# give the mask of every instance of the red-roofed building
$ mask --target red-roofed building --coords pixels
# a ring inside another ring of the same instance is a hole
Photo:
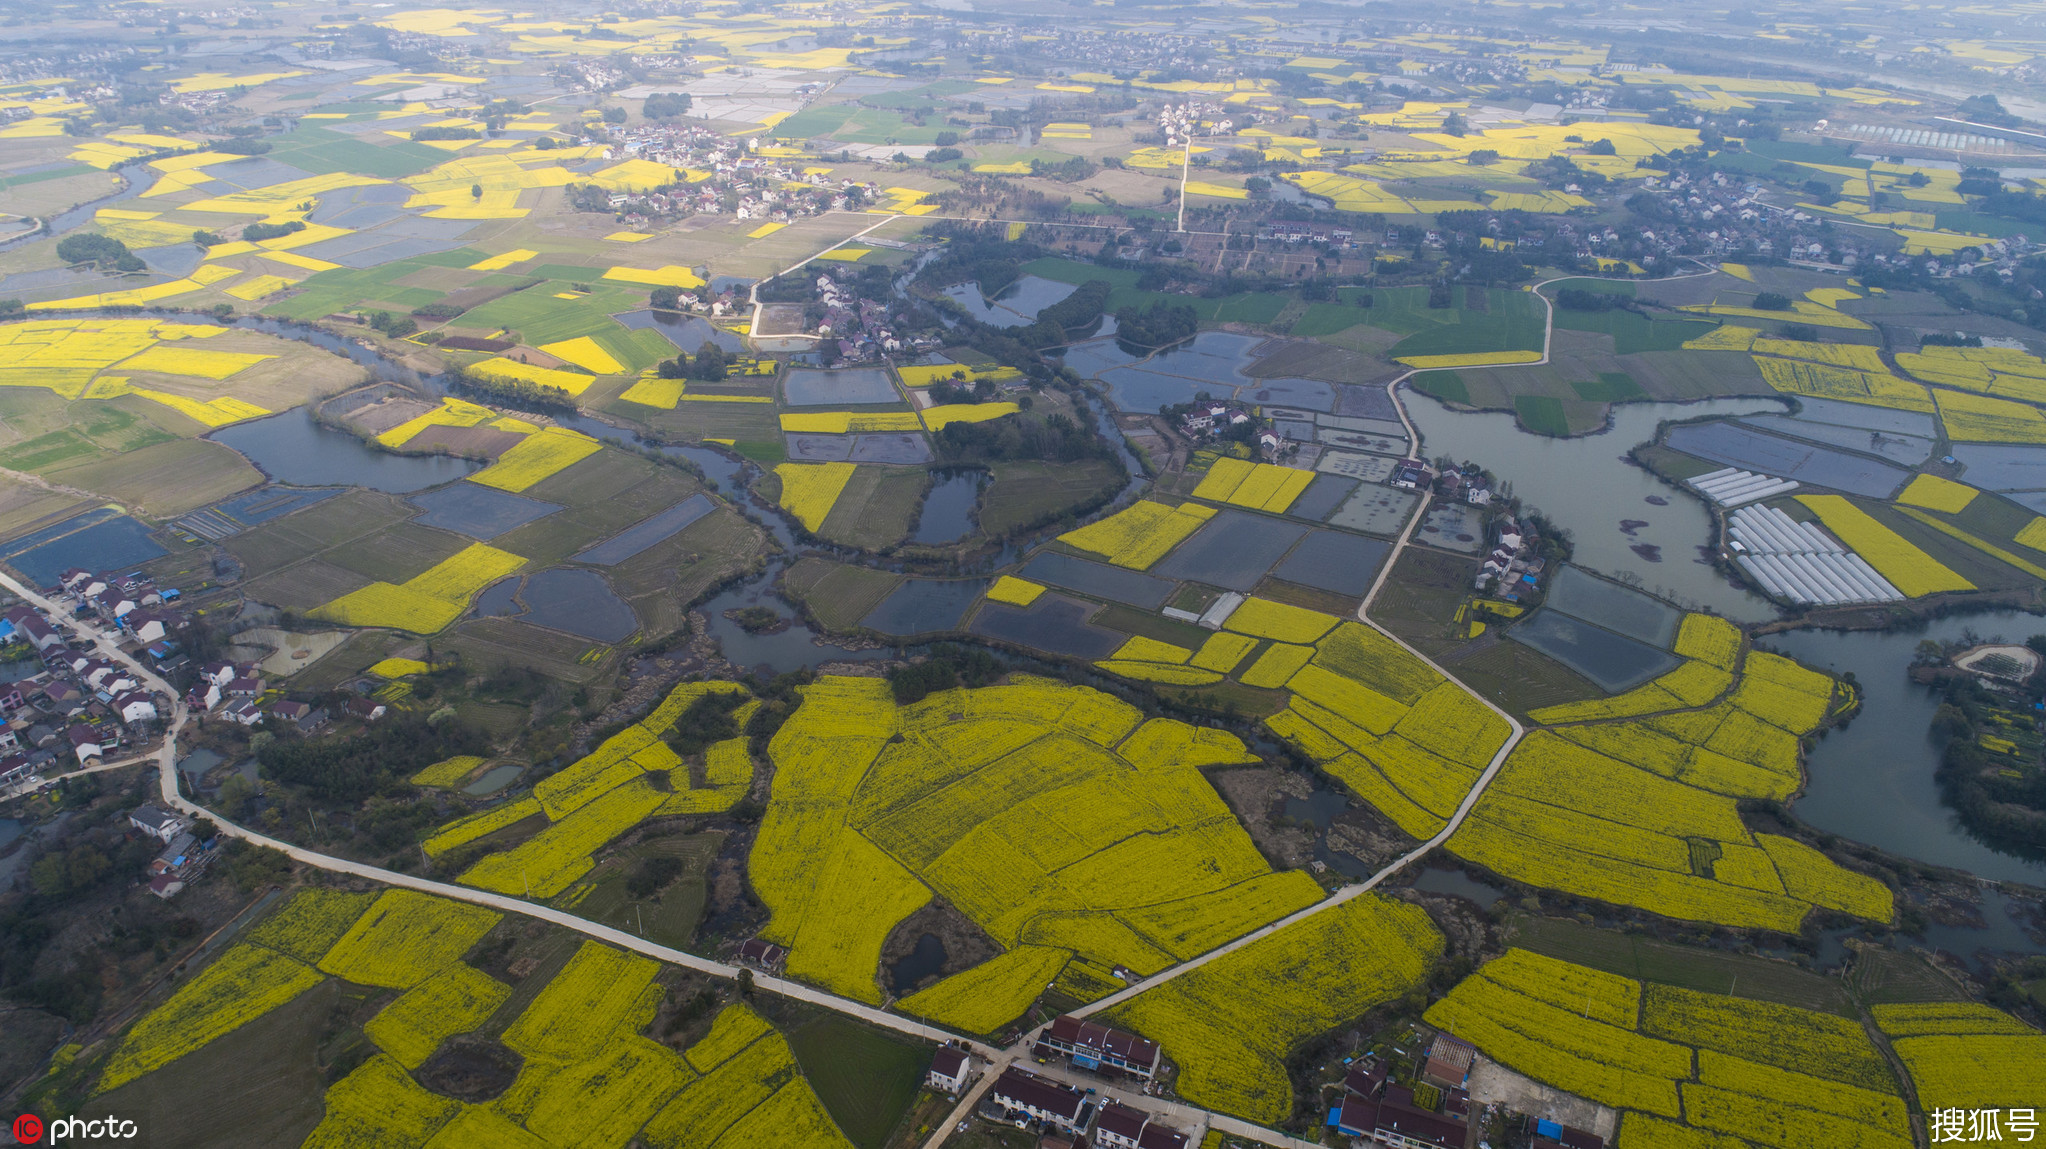
[[[1149,1080],[1156,1074],[1160,1059],[1160,1049],[1155,1043],[1136,1035],[1088,1021],[1062,1016],[1053,1021],[1039,1036],[1038,1044],[1068,1056],[1076,1066],[1091,1069],[1110,1069]]]

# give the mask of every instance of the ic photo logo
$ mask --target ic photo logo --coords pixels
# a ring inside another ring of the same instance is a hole
[[[111,1117],[89,1120],[73,1117],[61,1118],[47,1124],[34,1114],[22,1114],[15,1119],[11,1127],[14,1138],[21,1145],[43,1144],[46,1134],[48,1143],[52,1145],[75,1140],[132,1139],[140,1135],[137,1122]]]

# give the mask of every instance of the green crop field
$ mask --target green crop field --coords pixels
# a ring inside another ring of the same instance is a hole
[[[783,576],[783,588],[807,606],[824,628],[834,631],[844,631],[852,628],[900,583],[902,575],[870,568],[843,565],[807,556],[791,566]]]
[[[416,174],[448,160],[448,153],[407,141],[391,141],[386,144],[375,144],[321,127],[303,127],[274,141],[268,156],[315,175],[341,172],[395,179]],[[377,110],[385,110],[382,106],[372,105]]]
[[[902,542],[912,530],[921,501],[931,484],[929,473],[920,468],[869,464],[857,467],[817,531],[822,538],[867,550],[880,550]]]
[[[840,1128],[858,1149],[882,1149],[916,1096],[930,1057],[924,1046],[840,1016],[820,1015],[787,1029],[786,1035],[797,1063]]]
[[[941,123],[928,121],[922,126],[914,125],[898,111],[845,104],[806,109],[781,122],[774,130],[775,139],[800,140],[823,137],[842,143],[925,145],[933,144],[940,132],[949,130]]]
[[[1513,943],[1538,953],[1628,977],[1699,991],[1769,1002],[1852,1017],[1855,1011],[1851,1000],[1838,982],[1788,964],[1721,951],[1698,950],[1592,928],[1570,921],[1543,918],[1524,923]]]
[[[993,480],[982,496],[979,519],[981,533],[996,539],[1098,497],[1119,485],[1124,476],[1119,466],[1108,460],[1090,459],[1070,465],[1029,461],[996,463],[992,468]]]
[[[1570,434],[1570,421],[1562,400],[1550,397],[1521,395],[1514,398],[1515,411],[1520,423],[1525,429],[1538,434],[1560,437]]]
[[[607,335],[617,340],[631,336],[610,314],[642,307],[645,303],[644,291],[600,284],[597,270],[587,270],[576,280],[550,280],[481,304],[462,315],[461,326],[499,328],[517,331],[525,343],[536,345],[585,336]],[[556,293],[569,293],[573,283],[587,283],[593,290],[572,301],[555,298]],[[635,360],[646,353],[636,350]]]
[[[1677,351],[1686,341],[1698,338],[1714,329],[1715,323],[1690,320],[1652,320],[1635,312],[1615,309],[1607,311],[1578,311],[1558,306],[1555,311],[1555,325],[1558,329],[1599,333],[1613,336],[1616,353],[1624,355],[1653,351]]]
[[[1408,326],[1413,331],[1389,351],[1393,357],[1520,350],[1539,351],[1543,346],[1546,323],[1545,308],[1528,292],[1491,289],[1486,292],[1487,310],[1476,311],[1461,307],[1433,309],[1426,307],[1426,288],[1400,288],[1374,294],[1371,323],[1397,332]]]
[[[1595,402],[1620,402],[1643,398],[1647,395],[1630,376],[1621,372],[1601,372],[1596,380],[1571,380],[1570,385],[1580,399]]]
[[[1443,400],[1468,405],[1471,401],[1469,390],[1463,379],[1456,372],[1447,370],[1437,370],[1418,373],[1408,382],[1417,390]]]

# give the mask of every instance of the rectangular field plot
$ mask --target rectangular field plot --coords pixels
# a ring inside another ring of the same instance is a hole
[[[1368,590],[1390,548],[1389,544],[1376,539],[1340,532],[1318,530],[1310,533],[1272,573],[1277,578],[1293,583],[1352,597],[1361,596]]]
[[[989,583],[986,579],[952,580],[909,579],[898,587],[861,621],[862,626],[887,634],[901,637],[956,629],[966,613],[985,591]]]
[[[124,514],[108,518],[90,512],[37,534],[48,541],[9,554],[6,560],[38,586],[54,586],[64,570],[74,567],[103,572],[130,567],[169,553],[150,537],[150,527]]]
[[[1778,438],[1738,424],[1720,422],[1671,427],[1666,442],[1673,449],[1712,461],[1875,499],[1888,497],[1909,477],[1907,472],[1886,464],[1805,443]]]
[[[1799,396],[1800,410],[1793,418],[1800,422],[1813,422],[1845,427],[1853,427],[1895,435],[1929,438],[1937,435],[1937,423],[1931,415],[1901,410],[1813,397]]]
[[[1740,424],[1779,435],[1794,437],[1812,442],[1880,456],[1898,465],[1915,467],[1931,456],[1934,439],[1818,422],[1800,417],[1761,415],[1741,418]]]
[[[1322,456],[1317,465],[1317,470],[1327,474],[1351,477],[1365,483],[1381,483],[1390,477],[1397,464],[1395,459],[1381,456],[1353,454],[1339,451],[1330,451]]]
[[[1154,568],[1158,574],[1168,579],[1197,581],[1238,591],[1247,591],[1306,534],[1306,528],[1282,520],[1225,508]]]
[[[1642,642],[1667,649],[1674,640],[1683,612],[1645,594],[1595,577],[1575,567],[1566,566],[1558,573],[1551,586],[1548,599],[1549,607]]]
[[[1463,503],[1435,505],[1428,511],[1415,536],[1416,541],[1468,554],[1476,554],[1483,546],[1483,528],[1479,515]]]
[[[1329,412],[1335,409],[1337,398],[1335,385],[1321,381],[1297,378],[1275,378],[1263,380],[1257,385],[1243,388],[1238,394],[1238,400],[1262,405],[1281,404],[1322,412]]]
[[[875,432],[854,434],[790,433],[784,436],[785,449],[790,460],[801,462],[835,462],[842,461],[912,465],[928,462],[934,457],[928,441],[922,434],[900,432]]]
[[[1168,580],[1056,553],[1043,553],[1034,558],[1018,573],[1025,579],[1151,610],[1159,609],[1173,590],[1175,584]]]
[[[699,493],[575,555],[575,561],[596,565],[610,566],[627,560],[681,531],[713,508],[707,497]]]
[[[1508,632],[1508,636],[1543,653],[1612,692],[1630,689],[1675,668],[1681,660],[1668,652],[1552,610],[1542,610]]]
[[[1094,605],[1054,593],[1044,593],[1024,609],[996,603],[986,604],[976,615],[970,628],[971,633],[1021,646],[1091,661],[1108,657],[1126,641],[1126,636],[1088,623],[1087,618]]]
[[[1392,457],[1404,457],[1409,448],[1409,441],[1403,437],[1334,427],[1317,427],[1316,440],[1334,447],[1367,452]]]
[[[409,501],[427,512],[416,521],[422,524],[455,532],[480,540],[487,540],[561,509],[559,504],[549,503],[470,483],[454,483],[437,490],[411,497]]]
[[[1287,510],[1287,515],[1319,522],[1323,520],[1347,499],[1359,485],[1359,480],[1342,474],[1323,473],[1317,476]]]
[[[784,384],[784,402],[790,406],[893,404],[902,400],[883,368],[861,368],[822,370],[796,368],[789,371]]]
[[[813,557],[807,557],[797,561],[783,576],[782,586],[787,592],[805,603],[828,631],[843,631],[853,628],[901,582],[901,575],[866,567],[844,565]]]
[[[1418,494],[1368,483],[1359,488],[1327,521],[1330,525],[1390,537],[1398,534],[1418,503]]]
[[[1984,489],[1998,491],[2036,490],[2046,487],[2046,447],[1978,444],[1956,444],[1951,448],[1954,455],[1966,468],[1965,477],[1968,484]]]

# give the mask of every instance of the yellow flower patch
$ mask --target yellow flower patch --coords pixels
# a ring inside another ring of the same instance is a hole
[[[1026,608],[1046,590],[1042,585],[1012,575],[1004,575],[999,577],[986,593],[987,600]]]
[[[381,895],[320,962],[320,970],[359,984],[402,989],[417,985],[456,961],[503,917],[494,911],[409,890],[392,888]]]
[[[579,432],[556,426],[540,429],[506,451],[491,465],[467,477],[468,481],[514,493],[522,492],[600,450],[602,446],[596,440]]]
[[[1913,598],[1935,593],[1974,589],[1974,585],[1857,507],[1843,496],[1803,495],[1797,500],[1816,513],[1825,527],[1867,561],[1902,593]]]
[[[113,1055],[99,1083],[101,1093],[116,1088],[203,1046],[298,996],[323,980],[317,970],[291,958],[254,944],[234,945],[133,1028]]]
[[[350,626],[387,626],[423,634],[436,632],[454,621],[481,589],[526,565],[524,558],[477,542],[403,584],[375,582],[314,609],[308,615]]]
[[[1116,565],[1138,570],[1146,570],[1216,514],[1214,509],[1197,503],[1183,503],[1176,507],[1149,500],[1141,500],[1107,517],[1059,536],[1059,540],[1077,548],[1101,555]]]
[[[813,532],[819,529],[855,472],[855,464],[834,462],[814,464],[788,463],[776,465],[775,472],[781,483],[779,505],[797,518],[805,528]]]

